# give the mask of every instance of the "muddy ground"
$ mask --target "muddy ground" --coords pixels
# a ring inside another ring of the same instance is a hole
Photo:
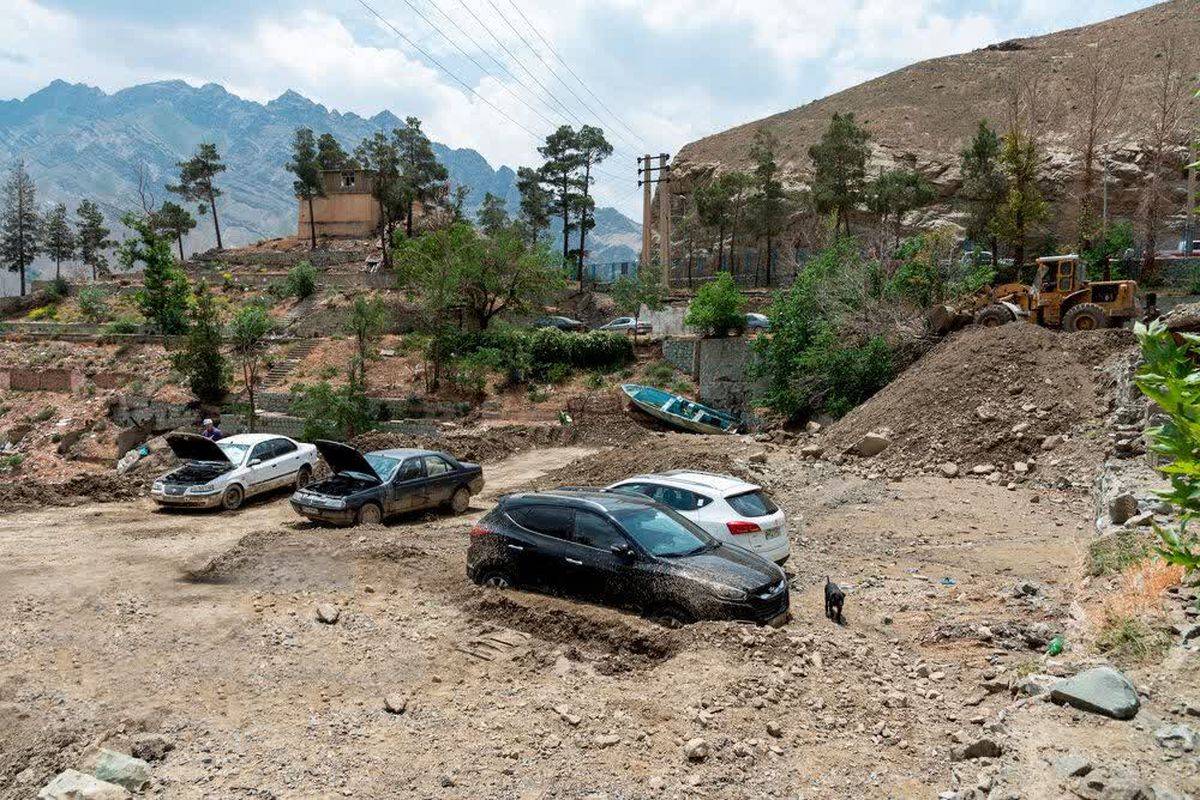
[[[1049,662],[1041,655],[1054,635],[1086,640],[1081,591],[1092,507],[1085,492],[932,477],[875,480],[768,445],[765,465],[736,460],[757,444],[734,451],[715,441],[712,449],[767,484],[792,520],[793,621],[778,630],[715,622],[669,631],[630,614],[539,595],[478,590],[464,576],[467,530],[501,491],[571,474],[600,475],[617,454],[591,447],[537,448],[487,466],[488,488],[464,518],[423,516],[350,531],[316,528],[296,517],[280,495],[224,515],[161,513],[146,499],[13,513],[0,518],[0,798],[27,798],[96,742],[125,751],[142,732],[161,732],[174,746],[155,766],[150,795],[173,798],[460,797],[539,798],[758,797],[927,797],[986,784],[991,797],[1052,798],[1070,796],[1051,762],[1071,752],[1179,792],[1200,793],[1196,758],[1165,759],[1150,733],[1183,701],[1200,699],[1194,660],[1128,672],[1149,693],[1137,720],[1122,724],[990,688],[1032,668],[1069,671],[1093,659],[1085,645]],[[827,573],[849,588],[845,627],[824,619],[820,589]],[[951,761],[952,748],[988,736],[1005,750],[999,759]],[[653,438],[655,450],[695,450],[697,438]],[[684,746],[697,737],[708,743],[708,759],[689,761]],[[321,603],[337,604],[341,615],[334,626],[316,621]],[[384,710],[388,695],[403,697],[403,714]]]

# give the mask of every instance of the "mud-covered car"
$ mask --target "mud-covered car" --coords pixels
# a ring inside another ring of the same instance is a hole
[[[302,487],[308,483],[318,462],[318,454],[315,446],[272,434],[236,434],[215,442],[199,435],[188,433],[172,433],[165,437],[168,445],[184,465],[154,480],[150,497],[161,506],[171,507],[236,509],[249,497],[288,486]]]
[[[595,490],[563,489],[507,496],[470,531],[466,573],[475,583],[500,588],[511,586],[531,587],[633,609],[672,626],[704,619],[731,619],[779,626],[789,618],[789,588],[783,571],[775,564],[738,545],[712,538],[700,527],[669,508],[641,495]]]
[[[485,484],[480,465],[460,461],[443,452],[417,449],[390,449],[364,453],[345,444],[318,439],[314,444],[333,473],[331,477],[305,486],[293,494],[290,502],[297,513],[312,520],[341,526],[378,522],[389,516],[440,506],[457,514],[466,512],[472,496],[478,494]]]

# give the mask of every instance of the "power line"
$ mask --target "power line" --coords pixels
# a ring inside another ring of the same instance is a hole
[[[493,0],[485,0],[488,4],[534,55],[555,77],[568,91],[577,102],[599,121],[600,117],[558,74],[529,41],[513,24]],[[637,148],[636,144],[627,139],[618,129],[612,132],[628,145]]]
[[[536,140],[540,138],[535,133],[497,106],[452,72],[381,15],[364,0],[356,0],[361,5],[381,22],[421,54],[430,62],[436,66],[473,95],[517,127],[524,131]]]
[[[468,59],[486,76],[496,78],[484,67],[465,49],[449,36],[435,23],[431,20],[409,0],[402,1],[428,25]],[[498,83],[516,100],[542,119],[548,125],[554,125],[552,121],[522,98],[505,82],[497,79]]]
[[[644,138],[635,131],[618,115],[594,92],[587,85],[569,65],[546,38],[521,10],[514,0],[507,0],[526,24],[543,43],[550,52],[588,93],[594,99],[609,113],[611,117],[615,120],[640,142],[645,142]]]

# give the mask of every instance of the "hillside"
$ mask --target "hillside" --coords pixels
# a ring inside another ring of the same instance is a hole
[[[402,120],[387,110],[369,118],[328,109],[290,90],[266,104],[244,100],[213,83],[197,88],[180,81],[150,83],[107,94],[95,87],[56,81],[23,100],[0,101],[0,168],[23,157],[38,186],[40,203],[63,201],[72,207],[81,197],[94,197],[111,219],[137,206],[137,167],[144,162],[159,200],[167,196],[161,186],[175,178],[175,163],[190,154],[200,141],[215,141],[229,168],[219,182],[226,195],[221,199],[222,231],[228,245],[238,245],[295,231],[297,206],[292,194],[293,176],[285,170],[293,131],[300,126],[334,134],[348,150],[376,131],[403,126]],[[468,205],[476,208],[487,191],[507,199],[514,210],[517,198],[515,171],[507,166],[494,169],[479,152],[434,144],[454,183],[472,187]],[[598,261],[626,260],[635,254],[625,243],[640,236],[640,227],[613,209],[600,209],[593,257]],[[205,249],[214,243],[210,226],[202,223],[188,240],[189,249]]]
[[[1061,195],[1079,166],[1074,146],[1085,111],[1071,87],[1080,85],[1088,73],[1089,49],[1095,46],[1125,80],[1111,148],[1110,207],[1115,216],[1133,216],[1137,206],[1136,190],[1145,156],[1141,148],[1155,104],[1154,73],[1172,34],[1180,44],[1177,56],[1191,61],[1184,73],[1195,74],[1196,42],[1200,34],[1200,5],[1193,0],[1175,0],[1100,23],[1037,37],[1006,41],[973,52],[920,62],[805,105],[698,140],[683,147],[676,158],[676,192],[689,192],[697,180],[712,173],[748,167],[747,155],[756,130],[771,127],[782,143],[781,164],[791,181],[802,184],[810,174],[809,147],[818,141],[834,112],[853,112],[871,134],[873,173],[900,160],[915,158],[917,167],[934,182],[943,198],[952,194],[959,184],[958,153],[982,117],[1002,126],[1008,91],[1015,73],[1036,80],[1044,138],[1043,187],[1051,200]],[[1194,127],[1197,102],[1189,101],[1185,129]],[[948,205],[936,211],[948,214]]]

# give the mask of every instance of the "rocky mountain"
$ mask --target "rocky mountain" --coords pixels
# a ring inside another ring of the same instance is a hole
[[[334,134],[348,151],[373,132],[403,126],[401,119],[387,110],[369,118],[328,109],[291,90],[264,104],[241,99],[213,83],[196,88],[180,80],[137,85],[108,95],[95,87],[56,81],[23,100],[0,101],[0,168],[23,157],[37,184],[40,202],[65,202],[72,207],[81,197],[95,197],[109,218],[138,207],[138,168],[144,164],[150,186],[159,201],[168,196],[162,186],[176,178],[175,163],[190,154],[199,142],[215,142],[229,167],[218,183],[225,193],[220,205],[223,238],[231,246],[296,231],[296,202],[292,193],[293,176],[284,169],[294,131],[299,125]],[[505,198],[515,210],[517,198],[515,171],[505,165],[495,170],[479,152],[435,144],[436,155],[447,166],[453,183],[472,187],[468,204],[478,206],[487,191]],[[640,227],[611,208],[600,211],[592,258],[598,261],[622,260],[634,256],[625,239],[640,236]],[[210,225],[201,223],[187,243],[191,249],[203,249],[214,244]]]
[[[834,112],[853,112],[871,135],[871,174],[901,162],[911,162],[935,184],[942,198],[950,198],[960,186],[959,152],[982,118],[1002,130],[1015,77],[1035,86],[1043,146],[1043,190],[1051,201],[1070,193],[1080,167],[1079,141],[1085,117],[1084,86],[1098,60],[1125,80],[1108,140],[1110,213],[1118,218],[1136,215],[1146,159],[1145,148],[1161,86],[1159,75],[1172,37],[1183,74],[1193,78],[1199,68],[1196,43],[1200,36],[1200,5],[1194,0],[1175,0],[1096,24],[1037,37],[1001,42],[973,52],[920,62],[805,105],[701,139],[682,148],[675,161],[673,190],[682,195],[711,174],[748,167],[748,155],[756,130],[770,127],[780,139],[782,167],[792,184],[803,185],[812,173],[807,149],[819,140]],[[1187,99],[1183,120],[1172,139],[1178,169],[1174,187],[1182,208],[1187,132],[1196,130],[1197,100]],[[954,208],[946,201],[931,210],[933,216],[953,220]],[[1182,87],[1190,94],[1196,83],[1189,79]]]

